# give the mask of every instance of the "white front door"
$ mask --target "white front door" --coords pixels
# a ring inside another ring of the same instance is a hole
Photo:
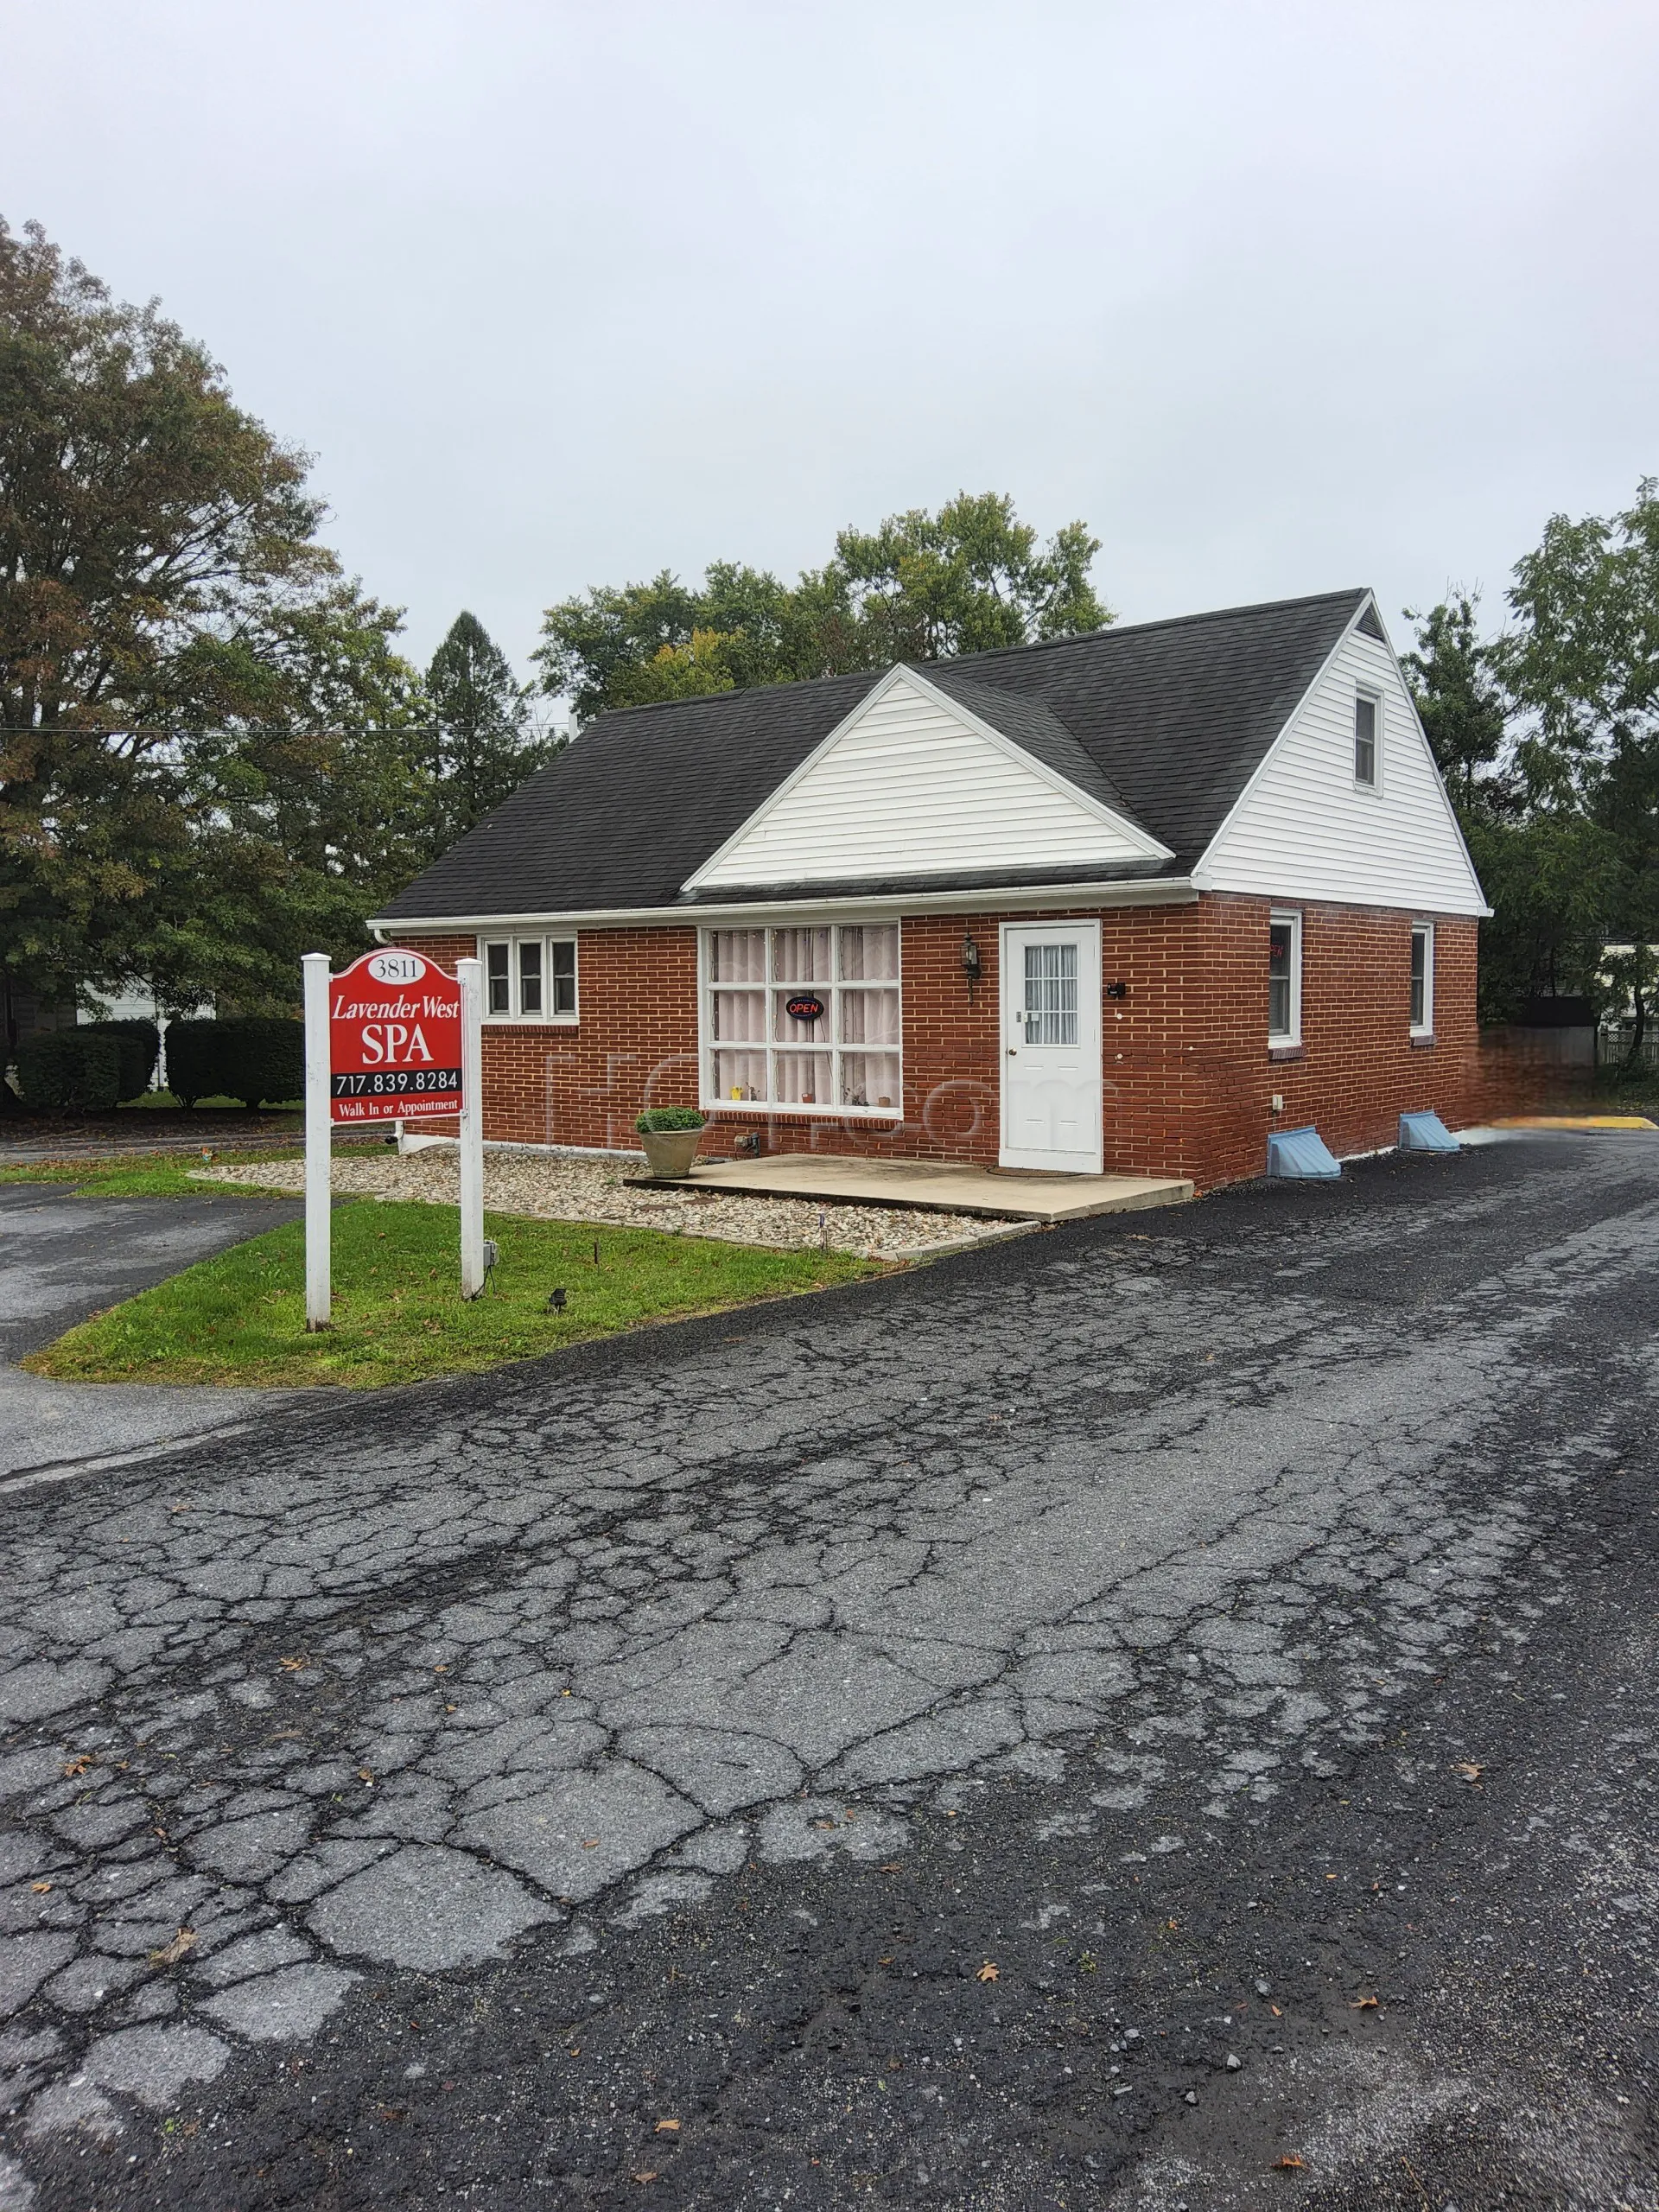
[[[1002,925],[1000,963],[1002,1046],[1001,1166],[1091,1173],[1102,1172],[1101,931],[1096,921]]]

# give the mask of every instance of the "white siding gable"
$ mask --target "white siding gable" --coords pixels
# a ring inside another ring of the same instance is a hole
[[[1199,888],[1257,893],[1274,898],[1389,906],[1427,913],[1479,915],[1488,909],[1392,648],[1381,639],[1351,628],[1276,741],[1192,874]],[[1361,690],[1378,699],[1381,709],[1376,789],[1357,785],[1354,776],[1354,704]]]
[[[892,671],[731,840],[690,878],[687,888],[715,888],[1020,868],[1033,871],[1096,865],[1109,868],[1131,859],[1164,855],[1165,849],[912,672],[901,667]]]

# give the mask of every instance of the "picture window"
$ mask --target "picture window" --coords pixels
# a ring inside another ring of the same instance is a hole
[[[764,1104],[808,1113],[902,1114],[902,1050],[899,924],[705,931],[702,1039],[702,1092],[705,1106]]]

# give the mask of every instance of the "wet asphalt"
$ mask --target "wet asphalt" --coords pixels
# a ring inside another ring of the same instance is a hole
[[[7,1498],[0,1575],[1,2209],[410,2205],[1249,2208],[1655,2207],[1655,1325],[1659,1322],[1659,1140],[1541,1141],[1433,1160],[1365,1162],[1334,1188],[1247,1188],[1185,1209],[1078,1224],[875,1284],[639,1335],[485,1377],[391,1395]]]

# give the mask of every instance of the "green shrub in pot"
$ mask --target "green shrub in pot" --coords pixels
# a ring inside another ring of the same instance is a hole
[[[677,1179],[689,1174],[706,1117],[696,1107],[666,1106],[647,1109],[636,1118],[635,1129],[641,1137],[652,1178],[658,1179]]]

